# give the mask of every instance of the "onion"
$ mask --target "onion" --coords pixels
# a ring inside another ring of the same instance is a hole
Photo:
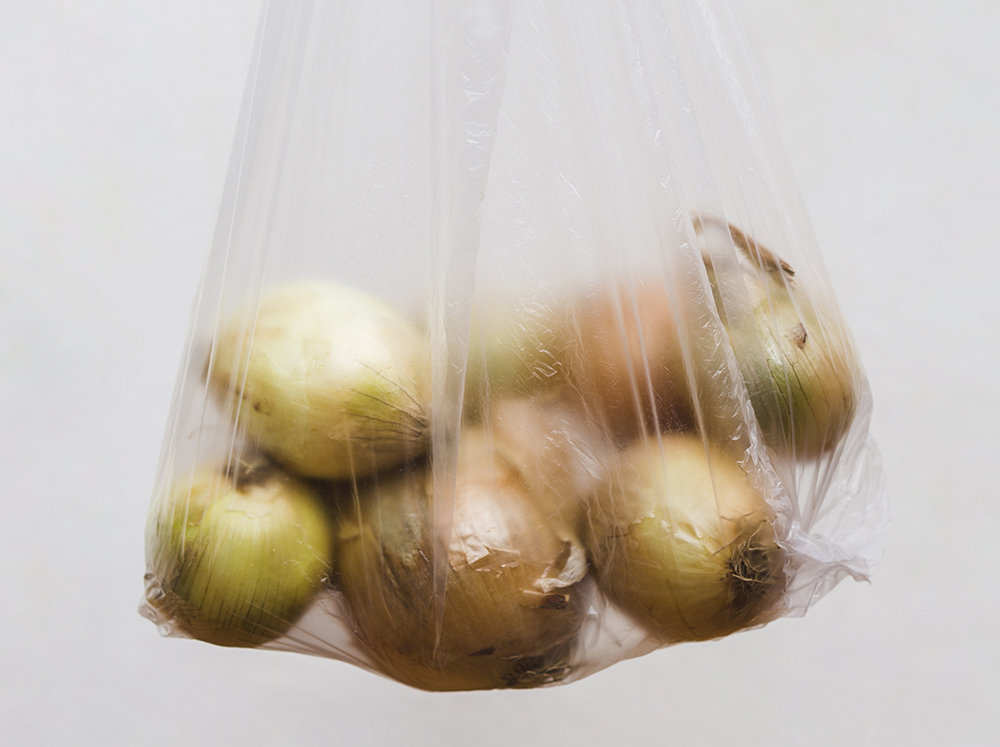
[[[526,396],[559,386],[563,379],[561,357],[566,343],[560,337],[563,327],[557,323],[557,310],[547,305],[523,303],[515,305],[506,299],[494,298],[475,308],[471,320],[470,341],[463,408],[465,417],[472,422],[485,420],[490,402],[502,397]]]
[[[681,342],[675,317],[666,288],[654,282],[638,282],[629,288],[621,284],[597,292],[581,299],[573,307],[574,334],[570,335],[565,365],[569,382],[583,407],[619,441],[626,442],[639,433],[644,425],[653,430],[680,430],[690,427],[693,421],[691,398],[683,364]]]
[[[627,442],[645,427],[655,430],[682,430],[693,425],[693,410],[682,358],[680,339],[667,288],[648,279],[629,286],[619,283],[563,302],[524,304],[515,308],[504,302],[491,303],[473,316],[466,385],[465,416],[472,421],[488,420],[487,408],[498,400],[547,394],[560,397],[585,413],[620,442]]]
[[[327,575],[331,549],[331,528],[316,495],[308,485],[271,466],[261,466],[236,479],[212,469],[201,469],[171,487],[163,497],[152,530],[152,573],[147,576],[146,598],[155,619],[166,623],[193,638],[224,646],[253,647],[278,637],[290,628],[306,608]]]
[[[577,539],[561,527],[548,524],[528,493],[521,475],[494,452],[481,431],[466,431],[460,441],[443,615],[438,630],[433,580],[432,502],[434,493],[431,471],[427,466],[375,478],[356,487],[352,500],[344,495],[336,532],[338,584],[360,640],[381,671],[411,686],[434,691],[536,686],[560,679],[566,675],[569,645],[584,618],[583,596],[577,584],[587,573],[585,553]]]
[[[783,557],[772,528],[773,513],[738,465],[693,435],[666,435],[659,441],[639,441],[624,452],[609,481],[595,493],[587,539],[599,585],[607,595],[660,639],[669,643],[717,638],[768,620],[777,614],[776,603],[784,586]]]
[[[211,386],[239,415],[240,422],[259,445],[295,472],[306,476],[335,479],[361,475],[394,466],[425,451],[427,427],[426,400],[429,358],[425,340],[415,326],[383,301],[360,291],[331,283],[307,282],[282,285],[263,294],[254,323],[247,328],[250,312],[238,315],[220,330],[209,373]]]
[[[796,308],[792,295],[782,289],[771,289],[770,299],[755,306],[754,311],[758,335],[763,347],[763,354],[736,352],[765,443],[781,451],[805,457],[815,456],[833,448],[850,426],[856,407],[856,393],[853,384],[853,369],[846,346],[835,343],[825,335],[825,326],[809,310]]]
[[[780,453],[801,457],[814,457],[835,447],[852,422],[858,401],[857,366],[850,345],[831,312],[820,308],[794,278],[794,271],[789,264],[749,238],[734,226],[729,226],[730,234],[743,256],[741,264],[744,282],[752,307],[752,313],[733,318],[726,314],[721,290],[710,259],[705,255],[710,279],[765,443]]]

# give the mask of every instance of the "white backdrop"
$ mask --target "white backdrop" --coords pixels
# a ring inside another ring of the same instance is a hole
[[[1000,733],[1000,587],[993,541],[999,533],[1000,307],[994,281],[1000,274],[1000,4],[986,0],[735,0],[844,311],[854,330],[875,394],[874,429],[884,455],[894,522],[888,550],[870,585],[845,582],[803,617],[719,642],[678,647],[618,665],[580,683],[542,691],[432,695],[411,690],[340,663],[298,655],[224,649],[165,638],[135,612],[142,588],[144,523],[156,460],[192,301],[211,236],[260,6],[245,0],[5,0],[0,6],[0,518],[0,742],[19,745],[328,744],[332,745],[695,744],[786,745],[987,745]]]

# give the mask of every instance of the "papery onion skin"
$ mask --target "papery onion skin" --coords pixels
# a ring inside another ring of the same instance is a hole
[[[765,622],[777,615],[784,582],[784,556],[775,539],[772,510],[736,463],[692,435],[664,435],[661,440],[639,441],[624,452],[605,488],[595,493],[590,513],[587,541],[598,582],[605,593],[664,643],[713,639]]]
[[[332,534],[329,519],[312,487],[274,467],[264,467],[240,482],[215,469],[203,468],[172,486],[163,497],[152,526],[152,572],[147,578],[146,600],[158,619],[190,637],[222,646],[255,647],[286,634],[312,600],[328,574],[332,548]]]
[[[235,316],[220,330],[209,372],[209,383],[259,445],[293,471],[304,476],[335,479],[363,476],[419,456],[426,449],[429,360],[427,342],[416,326],[389,305],[367,293],[338,284],[319,282],[299,282],[278,286],[263,293],[254,323],[251,310]]]
[[[342,501],[336,536],[338,583],[358,635],[380,671],[404,683],[424,690],[441,691],[537,686],[561,679],[567,672],[566,657],[573,637],[584,620],[583,594],[578,584],[588,570],[582,544],[560,528],[551,528],[533,504],[517,472],[503,463],[480,434],[465,432],[461,438],[443,615],[439,638],[436,625],[431,536],[431,471],[424,467],[375,478]]]

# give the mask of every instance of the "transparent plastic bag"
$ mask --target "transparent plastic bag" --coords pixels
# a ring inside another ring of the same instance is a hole
[[[617,661],[671,644],[715,638],[804,611],[845,576],[864,579],[879,554],[886,523],[880,464],[868,434],[871,397],[728,5],[685,0],[591,3],[518,0],[442,0],[424,3],[265,3],[218,225],[174,399],[148,523],[146,593],[141,610],[165,632],[225,645],[276,648],[338,658],[428,690],[530,687],[578,679]]]

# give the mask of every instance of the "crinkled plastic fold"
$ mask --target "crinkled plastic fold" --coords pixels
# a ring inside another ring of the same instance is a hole
[[[591,3],[548,0],[439,0],[376,3],[265,2],[217,227],[171,409],[147,531],[146,591],[141,610],[164,631],[224,645],[285,649],[340,659],[430,691],[535,686],[573,680],[665,645],[716,638],[804,611],[846,576],[864,580],[879,557],[887,523],[880,462],[869,436],[871,396],[854,343],[839,309],[732,12],[725,2],[650,0]]]

